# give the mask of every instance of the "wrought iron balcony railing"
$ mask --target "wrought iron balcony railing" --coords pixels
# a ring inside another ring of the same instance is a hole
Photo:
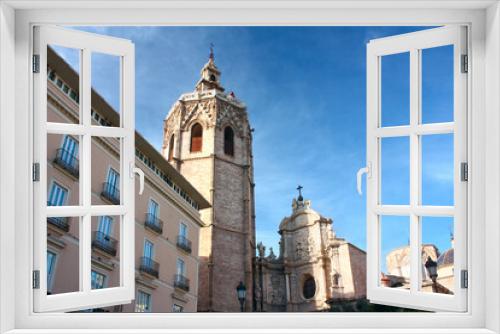
[[[58,148],[60,149],[57,149],[56,158],[55,156],[54,163],[55,163],[61,167],[73,176],[77,178],[79,177],[79,162],[78,158],[74,155],[74,153],[62,148]]]
[[[113,204],[118,205],[120,204],[120,194],[119,190],[115,185],[108,182],[104,182],[106,183],[103,183],[103,189],[101,195],[103,197],[109,201]]]
[[[157,278],[159,277],[159,263],[148,257],[141,257],[140,262],[139,270],[142,272],[146,273]]]
[[[155,232],[159,234],[162,234],[163,228],[163,221],[154,215],[149,213],[146,214],[145,227],[146,227]]]
[[[177,247],[189,253],[191,253],[192,249],[191,245],[192,245],[191,241],[185,237],[181,235],[178,235],[177,238]]]
[[[69,228],[68,217],[48,217],[47,220],[48,223],[60,229],[65,232],[69,232]]]
[[[117,247],[118,241],[110,236],[102,232],[98,231],[94,231],[93,233],[92,240],[92,247],[94,247],[102,251],[111,255],[112,256],[116,256],[117,251]]]
[[[187,292],[188,290],[189,292],[189,287],[190,283],[189,279],[182,275],[178,274],[174,275],[174,287],[178,288]]]

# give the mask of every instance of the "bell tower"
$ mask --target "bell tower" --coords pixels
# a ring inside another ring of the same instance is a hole
[[[201,229],[199,258],[198,311],[231,312],[240,312],[240,307],[236,292],[236,288],[241,280],[245,284],[247,292],[245,306],[246,311],[252,311],[253,289],[253,268],[252,263],[255,250],[255,218],[252,143],[252,134],[245,106],[232,92],[227,95],[220,81],[221,74],[216,64],[212,47],[208,61],[202,68],[200,77],[193,92],[183,94],[173,105],[164,121],[163,156],[210,201],[212,207],[201,211],[201,216],[206,225]]]

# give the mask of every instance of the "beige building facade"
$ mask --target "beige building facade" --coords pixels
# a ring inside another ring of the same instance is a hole
[[[311,208],[311,202],[300,195],[297,199],[293,199],[291,215],[283,219],[279,227],[279,232],[281,236],[280,249],[278,256],[270,248],[270,254],[266,256],[265,246],[260,242],[258,246],[258,256],[255,262],[256,300],[257,310],[265,312],[286,312],[323,311],[329,310],[332,303],[357,300],[366,298],[366,253],[352,244],[336,236],[332,224],[332,220],[324,217]]]
[[[226,93],[220,82],[221,73],[215,64],[213,52],[202,69],[200,78],[193,92],[184,94],[172,106],[164,122],[164,134],[163,155],[210,202],[211,207],[200,212],[204,225],[201,229],[198,311],[227,312],[240,312],[240,307],[235,288],[241,280],[247,288],[245,311],[252,311],[253,289],[253,269],[252,262],[255,255],[255,229],[252,136],[245,105],[235,97],[234,93]]]
[[[451,248],[442,252],[433,244],[423,244],[421,247],[421,276],[420,278],[422,291],[431,292],[436,292],[446,294],[453,294],[454,288],[454,259],[453,238],[451,241]],[[391,250],[386,256],[386,272],[381,272],[381,285],[386,287],[397,288],[410,289],[410,270],[411,254],[409,246],[403,246]],[[437,276],[434,283],[425,265],[429,260],[436,263],[437,271]]]
[[[136,299],[130,304],[114,306],[92,311],[123,312],[196,312],[198,302],[199,238],[200,230],[205,224],[200,215],[200,210],[209,208],[209,202],[140,135],[136,133],[136,165],[145,172],[145,187],[142,195],[135,194]],[[79,223],[77,217],[48,218],[47,243],[48,292],[52,294],[78,291],[79,249]],[[70,205],[79,203],[79,190],[81,186],[79,179],[78,148],[79,138],[65,135],[49,135],[47,139],[48,187],[48,205]],[[92,218],[92,288],[96,289],[119,286],[120,268],[120,216],[102,216]],[[47,118],[49,122],[78,123],[79,95],[79,76],[54,50],[48,49],[48,80],[47,84],[48,104]],[[118,139],[108,138],[93,138],[91,149],[91,176],[92,204],[120,204],[120,144]],[[93,90],[92,95],[92,125],[115,126],[119,121],[119,114]]]

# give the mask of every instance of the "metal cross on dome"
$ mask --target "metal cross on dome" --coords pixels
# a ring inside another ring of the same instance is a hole
[[[298,201],[302,201],[303,199],[302,192],[300,191],[304,188],[300,185],[298,185],[297,189],[299,192],[299,194]]]

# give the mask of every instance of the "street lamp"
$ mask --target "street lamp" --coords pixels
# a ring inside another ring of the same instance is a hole
[[[432,289],[434,293],[437,292],[436,280],[438,276],[437,271],[437,262],[432,260],[430,256],[429,256],[424,266],[425,266],[426,270],[427,270],[428,274],[431,279],[433,283],[432,285]]]
[[[238,299],[240,303],[240,308],[241,312],[244,312],[244,305],[246,297],[246,287],[241,280],[236,288],[237,294]]]

